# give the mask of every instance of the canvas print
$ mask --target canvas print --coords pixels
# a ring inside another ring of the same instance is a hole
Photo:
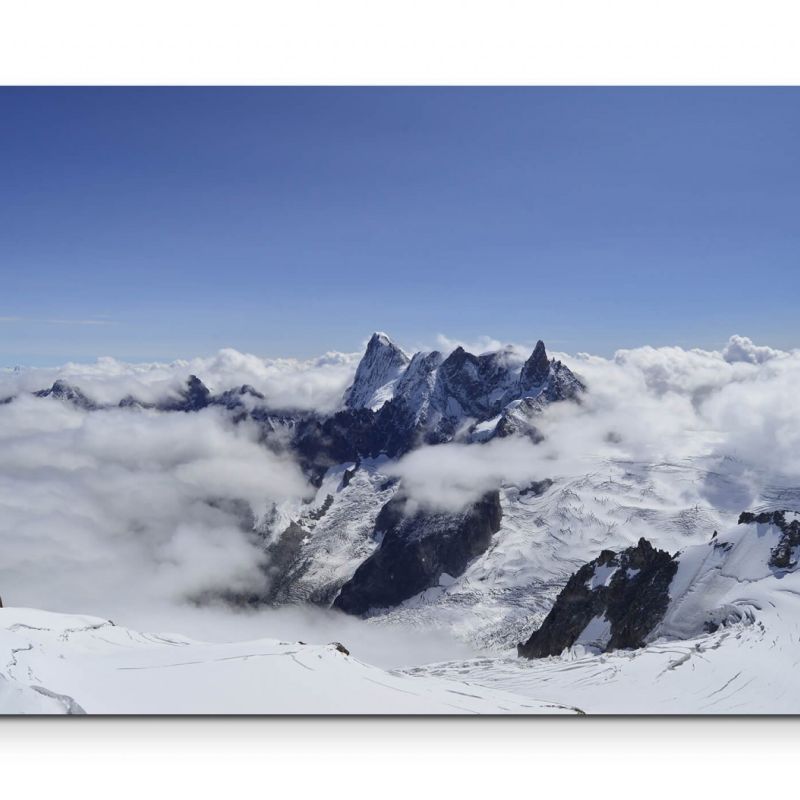
[[[800,354],[797,330],[800,94],[793,88],[20,87],[0,89],[0,708],[3,714],[557,715],[630,714],[797,714],[800,697],[794,669],[800,655]]]

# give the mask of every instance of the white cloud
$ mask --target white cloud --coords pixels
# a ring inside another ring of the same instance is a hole
[[[437,348],[443,353],[448,354],[460,346],[468,352],[478,355],[484,353],[498,350],[504,348],[504,343],[489,336],[480,336],[473,340],[468,341],[450,338],[445,335],[440,333],[436,338]]]
[[[735,335],[730,337],[729,341],[722,353],[725,360],[730,363],[740,362],[744,362],[756,364],[761,364],[771,359],[787,355],[782,351],[776,350],[767,346],[757,346],[747,337]]]
[[[800,480],[800,420],[796,399],[800,394],[800,352],[787,353],[753,345],[742,337],[731,337],[735,347],[745,341],[758,359],[732,360],[721,352],[673,347],[625,349],[610,359],[582,354],[574,358],[559,354],[587,383],[588,391],[580,405],[565,403],[551,405],[536,423],[546,440],[537,446],[523,440],[499,440],[477,448],[453,444],[425,448],[407,455],[394,469],[413,497],[426,504],[453,509],[477,498],[485,491],[504,483],[520,485],[534,480],[566,474],[580,475],[604,459],[640,460],[651,463],[672,462],[687,458],[738,459],[740,472],[761,488],[772,481],[783,483]]]
[[[262,447],[255,427],[233,424],[214,408],[194,414],[169,414],[115,410],[87,413],[64,403],[24,396],[0,408],[0,537],[4,557],[0,561],[0,587],[7,603],[79,612],[111,613],[140,608],[177,606],[200,594],[222,590],[255,591],[263,587],[264,548],[241,523],[233,501],[245,502],[260,515],[272,501],[304,496],[309,488],[295,463]]]
[[[126,363],[107,356],[89,364],[68,363],[56,368],[28,368],[0,370],[0,398],[47,388],[57,379],[64,379],[80,387],[87,396],[99,403],[116,403],[128,394],[148,403],[178,393],[190,374],[195,374],[214,392],[249,384],[262,393],[271,407],[329,411],[339,404],[344,391],[351,381],[361,354],[328,353],[318,358],[306,360],[286,359],[267,359],[224,348],[212,357],[177,361],[170,363]]]

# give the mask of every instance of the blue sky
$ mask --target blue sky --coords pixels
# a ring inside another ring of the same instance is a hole
[[[720,347],[733,332],[779,347],[800,346],[796,321],[800,266],[800,91],[793,89],[42,89],[0,89],[0,365],[51,364],[106,355],[127,359],[168,359],[208,354],[226,346],[264,355],[309,356],[329,350],[355,350],[375,328],[410,346],[435,343],[437,333],[468,340],[483,335],[521,343],[543,338],[553,349],[602,353],[641,344]]]

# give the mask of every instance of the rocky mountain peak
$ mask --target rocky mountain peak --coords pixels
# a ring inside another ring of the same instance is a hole
[[[200,379],[194,375],[190,375],[187,381],[186,388],[183,393],[188,410],[197,410],[208,405],[210,395],[210,391]]]
[[[548,377],[550,369],[550,362],[542,339],[538,341],[531,355],[525,363],[520,374],[520,387],[522,391],[528,391],[533,388],[542,385]]]
[[[437,402],[438,408],[444,416],[456,418],[465,416],[480,420],[495,416],[509,402],[514,399],[519,364],[514,365],[512,353],[506,349],[476,356],[459,346],[444,361],[438,371]]]
[[[376,410],[391,397],[395,383],[408,366],[410,359],[385,333],[377,332],[370,337],[365,353],[358,366],[353,383],[345,394],[345,406],[352,409],[367,408]]]
[[[211,401],[211,392],[199,378],[195,375],[190,375],[178,398],[159,404],[157,408],[163,411],[178,411],[189,412],[198,411],[208,406]]]
[[[38,397],[52,397],[69,402],[78,407],[88,410],[93,410],[98,407],[96,403],[88,398],[78,387],[74,386],[64,379],[57,379],[50,388],[35,392],[34,395]]]

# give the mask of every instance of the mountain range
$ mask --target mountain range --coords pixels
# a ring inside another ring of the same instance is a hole
[[[458,346],[449,353],[430,351],[407,354],[384,333],[374,333],[337,408],[329,413],[270,406],[264,395],[248,384],[210,390],[199,375],[191,375],[180,390],[150,402],[129,395],[113,405],[96,402],[78,387],[60,379],[33,394],[42,401],[67,403],[94,415],[112,407],[142,414],[195,414],[216,410],[233,424],[256,424],[263,446],[297,461],[311,486],[313,496],[273,503],[263,515],[242,499],[227,508],[266,554],[261,590],[208,593],[201,600],[253,607],[313,604],[386,625],[401,623],[445,629],[477,648],[522,662],[563,657],[597,659],[618,652],[652,652],[664,642],[693,642],[703,652],[705,637],[749,636],[771,624],[777,636],[792,635],[781,612],[793,603],[800,537],[793,496],[764,494],[756,508],[733,510],[729,503],[714,503],[708,498],[726,495],[730,479],[725,466],[706,458],[666,463],[588,459],[570,472],[548,472],[545,460],[538,475],[524,481],[499,480],[456,510],[420,502],[396,467],[409,455],[455,445],[480,455],[505,439],[536,448],[545,440],[540,419],[553,404],[584,404],[593,387],[548,353],[541,340],[527,357],[510,347],[475,355]],[[517,673],[505,662],[484,678],[506,691]],[[553,695],[565,707],[575,706],[563,686]],[[420,671],[433,678],[457,667],[444,665]]]

